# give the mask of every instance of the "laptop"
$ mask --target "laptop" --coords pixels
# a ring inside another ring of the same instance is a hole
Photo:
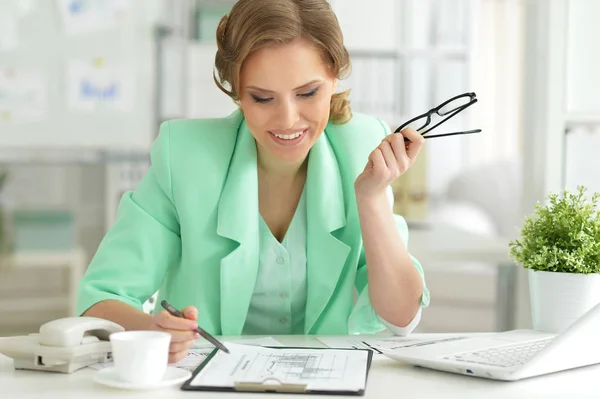
[[[384,356],[397,361],[425,368],[477,377],[497,380],[512,381],[600,363],[600,303],[588,311],[567,329],[559,334],[555,334],[532,330],[515,330],[472,337],[464,337],[459,339],[434,341],[428,345],[382,350]]]

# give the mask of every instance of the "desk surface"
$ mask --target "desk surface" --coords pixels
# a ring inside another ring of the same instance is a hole
[[[482,398],[490,399],[503,398],[571,398],[600,397],[600,385],[596,382],[600,373],[600,366],[592,366],[514,382],[502,382],[411,367],[386,358],[377,356],[373,361],[364,398],[436,398]],[[13,370],[12,360],[0,354],[0,398],[17,398],[22,399],[44,397],[50,399],[75,398],[106,399],[167,397],[171,399],[200,397],[205,398],[243,398],[254,399],[262,397],[274,399],[285,394],[226,393],[216,392],[182,392],[177,386],[153,391],[129,391],[106,387],[93,381],[95,370],[86,368],[69,375],[44,372]],[[284,345],[313,346],[323,346],[314,336],[273,336]],[[313,395],[296,395],[303,398],[316,397]],[[414,334],[415,337],[432,336],[425,334]],[[321,396],[330,399],[334,396]]]

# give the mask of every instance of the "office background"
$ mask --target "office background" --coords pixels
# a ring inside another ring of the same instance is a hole
[[[453,259],[432,258],[423,266],[432,296],[432,304],[424,313],[419,332],[498,330],[498,303],[512,302],[511,326],[528,326],[528,289],[522,272],[503,287],[496,259],[471,256],[472,246],[503,247],[515,236],[525,214],[549,192],[582,184],[600,192],[597,151],[600,147],[600,104],[598,100],[600,56],[593,49],[600,30],[594,16],[600,14],[600,3],[594,0],[371,0],[368,5],[358,0],[330,0],[342,26],[353,65],[352,74],[341,86],[350,89],[353,111],[374,114],[394,127],[459,93],[476,91],[479,102],[440,128],[447,130],[482,128],[483,133],[430,140],[418,164],[394,184],[396,211],[406,217],[415,236],[432,229],[438,246],[456,239],[456,229],[482,241],[462,240]],[[7,174],[0,188],[2,236],[13,248],[0,258],[0,336],[36,331],[43,322],[68,315],[73,311],[73,288],[114,218],[120,196],[126,190],[133,189],[147,168],[147,153],[162,120],[227,115],[235,106],[212,82],[212,64],[215,50],[214,33],[219,18],[230,9],[235,0],[115,0],[102,2],[66,0],[3,0],[0,6],[0,175]]]

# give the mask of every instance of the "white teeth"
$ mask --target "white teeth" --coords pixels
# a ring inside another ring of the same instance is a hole
[[[277,137],[281,139],[288,140],[292,140],[297,138],[301,136],[303,132],[293,134],[289,135],[273,134]]]

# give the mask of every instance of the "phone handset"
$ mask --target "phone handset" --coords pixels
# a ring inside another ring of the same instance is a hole
[[[68,317],[48,322],[41,326],[39,333],[22,336],[4,338],[0,340],[0,352],[9,357],[13,358],[15,369],[22,369],[51,371],[69,373],[93,364],[107,362],[112,360],[112,351],[109,339],[110,334],[125,330],[122,326],[104,319],[91,317]]]

